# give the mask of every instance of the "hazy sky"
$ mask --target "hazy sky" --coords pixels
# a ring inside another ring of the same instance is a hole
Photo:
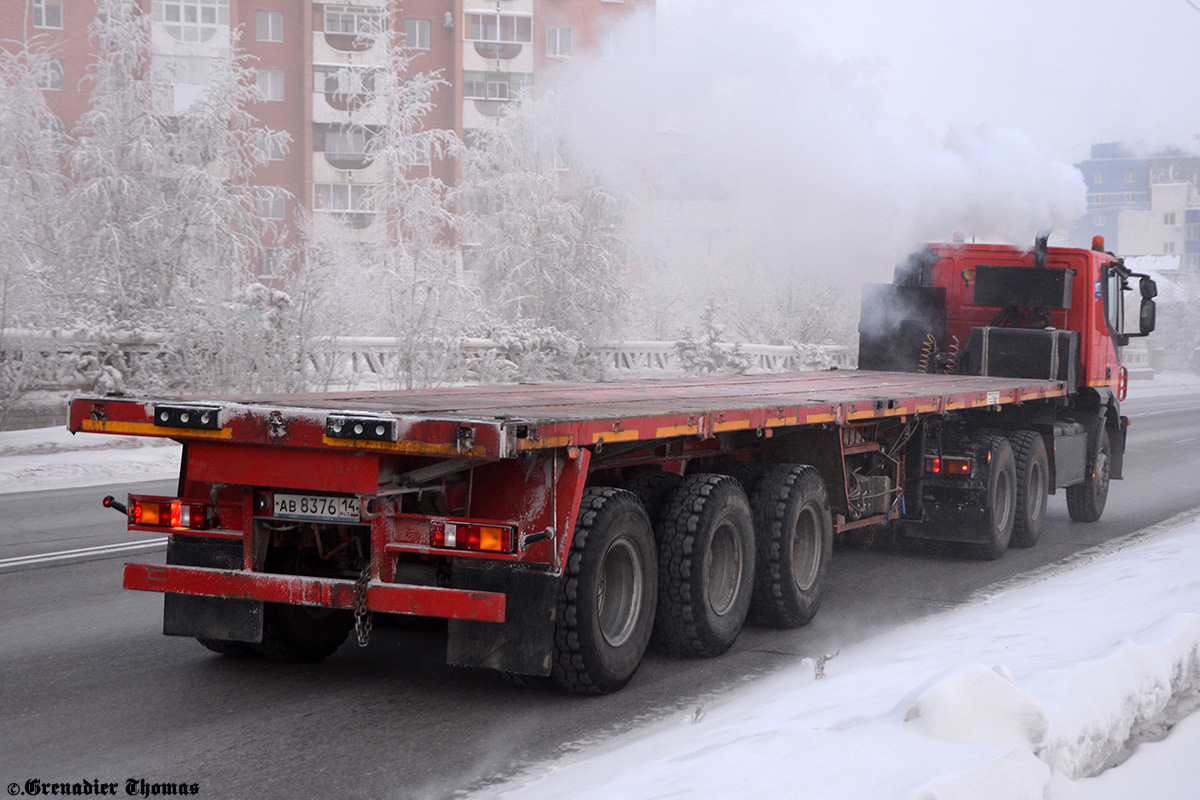
[[[755,0],[658,0],[660,31],[669,38],[669,28],[692,17],[761,16],[761,47],[788,46],[853,66],[876,81],[878,109],[940,135],[950,124],[1018,127],[1068,161],[1085,157],[1092,142],[1121,139],[1151,147],[1165,144],[1192,145],[1200,128],[1200,12],[1186,0],[1046,0],[1014,3],[997,0],[949,0],[822,2]]]

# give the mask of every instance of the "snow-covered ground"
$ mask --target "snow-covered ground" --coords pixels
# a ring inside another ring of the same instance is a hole
[[[158,479],[171,479],[178,475],[181,446],[173,440],[88,433],[70,434],[65,427],[0,432],[0,492],[34,491]]]
[[[1127,800],[1135,798],[1191,800],[1200,795],[1200,714],[1187,715],[1200,707],[1200,513],[1193,513],[1076,559],[1056,574],[1043,575],[959,609],[917,622],[854,646],[827,660],[824,679],[817,679],[810,659],[651,727],[534,768],[510,782],[483,790],[481,796],[556,800],[560,798],[773,797],[938,800]]]

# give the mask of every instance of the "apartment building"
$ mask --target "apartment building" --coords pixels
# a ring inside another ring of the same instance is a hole
[[[615,43],[614,31],[634,12],[653,9],[654,0],[357,0],[353,4],[294,0],[140,0],[145,12],[151,15],[152,69],[165,77],[153,112],[168,115],[188,106],[204,89],[213,59],[229,59],[235,47],[254,57],[261,98],[252,111],[264,126],[289,133],[291,144],[268,153],[270,161],[254,175],[260,190],[260,214],[279,221],[279,240],[268,244],[283,245],[295,235],[290,225],[299,210],[326,211],[348,221],[364,240],[381,234],[366,199],[369,185],[379,179],[366,156],[363,132],[347,129],[351,111],[364,94],[374,91],[373,74],[386,58],[383,46],[367,46],[361,34],[382,23],[404,31],[413,72],[439,73],[444,83],[433,94],[434,109],[424,124],[464,135],[526,92],[536,92],[553,83],[555,69],[574,57]],[[87,110],[85,75],[90,64],[88,30],[97,13],[97,0],[6,0],[0,4],[0,38],[16,43],[37,37],[55,48],[55,58],[43,81],[48,104],[68,128]],[[431,156],[421,168],[449,183],[454,181],[454,165]],[[273,275],[276,247],[266,247],[257,266],[260,275]]]

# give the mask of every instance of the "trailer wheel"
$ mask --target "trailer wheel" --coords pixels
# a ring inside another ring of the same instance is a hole
[[[213,652],[226,656],[242,658],[256,655],[253,644],[246,642],[217,639],[210,639],[197,637],[196,641],[206,648]]]
[[[638,497],[646,511],[652,527],[656,525],[668,495],[683,482],[682,476],[672,473],[659,470],[647,470],[635,473],[621,482],[621,488],[631,492]]]
[[[1071,520],[1079,522],[1095,522],[1100,519],[1105,508],[1110,480],[1110,442],[1107,430],[1102,430],[1098,450],[1093,468],[1083,483],[1067,487],[1066,492],[1068,510]]]
[[[307,663],[319,661],[333,654],[345,641],[353,625],[353,617],[348,611],[269,603],[265,603],[263,609],[263,637],[261,643],[250,645],[254,652],[270,660],[295,663]]]
[[[1034,546],[1040,538],[1045,525],[1045,514],[1048,498],[1049,475],[1048,456],[1042,436],[1034,431],[1020,431],[1010,436],[1016,463],[1016,499],[1015,520],[1010,544],[1015,547],[1026,548]]]
[[[978,556],[987,560],[995,560],[1001,558],[1009,546],[1015,524],[1017,472],[1012,446],[1004,436],[988,436],[980,440],[986,444],[990,465],[986,501],[986,518],[981,532],[984,542],[977,547]]]
[[[833,546],[833,524],[827,487],[816,469],[806,465],[774,465],[765,471],[752,500],[757,547],[755,580],[749,615],[755,622],[779,628],[796,628],[811,621],[821,602]]]
[[[641,502],[629,491],[605,487],[591,487],[584,492],[572,545],[567,561],[557,607],[553,677],[560,686],[577,693],[606,694],[623,687],[637,670],[651,635],[657,596],[657,554],[649,520]]]
[[[723,653],[734,643],[747,614],[753,588],[755,553],[752,517],[748,500],[739,482],[730,476],[711,474],[690,475],[669,499],[659,524],[659,599],[656,626],[658,638],[667,650],[680,655],[713,656]]]

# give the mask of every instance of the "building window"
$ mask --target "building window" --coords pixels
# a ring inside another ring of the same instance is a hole
[[[1130,193],[1126,193],[1125,196],[1125,203],[1135,203],[1137,199],[1136,194]]]
[[[1175,246],[1174,242],[1167,242],[1163,244],[1163,248],[1162,252],[1165,254],[1174,254],[1175,250]]]
[[[1186,227],[1186,231],[1185,235],[1186,239],[1193,241],[1200,240],[1200,224],[1194,223],[1189,223]]]
[[[286,159],[287,145],[286,137],[281,135],[267,135],[262,140],[262,148],[264,155],[268,161],[282,161]],[[279,132],[269,132],[273,134],[277,134]]]
[[[366,136],[363,130],[348,130],[330,129],[325,132],[324,142],[326,159],[342,160],[361,159],[365,156],[366,148]]]
[[[284,71],[275,69],[257,69],[257,86],[263,100],[268,101],[284,101]]]
[[[532,44],[532,17],[527,15],[504,14],[489,12],[468,12],[466,16],[466,31],[465,38],[470,41],[494,43],[511,43]]]
[[[177,41],[190,42],[202,42],[210,40],[220,28],[229,26],[229,0],[154,0],[152,10],[154,21],[163,23],[168,34]]]
[[[1093,218],[1093,224],[1098,227],[1106,225],[1106,216],[1103,214],[1096,214]]]
[[[405,47],[412,49],[430,49],[431,35],[431,20],[417,19],[405,19]]]
[[[203,93],[210,84],[213,75],[219,71],[226,62],[219,59],[194,56],[156,56],[152,58],[151,73],[162,94],[163,102],[171,108],[171,113],[181,113],[191,106]]]
[[[41,89],[55,91],[63,91],[65,87],[65,75],[63,58],[50,58],[41,62],[38,73],[37,85]]]
[[[373,93],[375,88],[375,71],[369,68],[328,65],[314,66],[314,91],[332,95],[358,96]]]
[[[279,248],[267,247],[259,248],[256,267],[258,277],[264,277],[268,278],[276,276],[278,270],[280,257]]]
[[[1170,213],[1165,213],[1163,220],[1164,220],[1163,224],[1169,226],[1176,225],[1176,213],[1172,212]]]
[[[378,9],[359,6],[345,5],[325,5],[324,10],[324,31],[328,34],[358,35],[374,33],[380,31],[381,16]]]
[[[62,16],[62,0],[33,0],[33,27],[43,29],[62,29],[63,25]]]
[[[256,40],[262,42],[283,42],[283,13],[279,11],[261,11],[256,11]]]
[[[547,55],[551,57],[558,57],[563,58],[571,56],[572,42],[572,29],[568,27],[551,27],[547,29]]]
[[[321,211],[340,212],[369,213],[373,211],[371,199],[371,186],[360,184],[339,184],[318,183],[314,185],[314,208]]]
[[[1136,182],[1136,171],[1133,169],[1128,169],[1126,173],[1125,179],[1127,183],[1132,183]]]
[[[1094,183],[1098,184],[1102,184],[1106,182],[1106,174],[1103,172],[1096,172],[1094,176]]]
[[[464,71],[464,99],[505,101],[521,97],[524,91],[532,85],[532,75],[520,73],[491,73]]]
[[[257,215],[264,219],[281,220],[285,219],[285,206],[286,194],[281,187],[256,187],[257,197]]]

